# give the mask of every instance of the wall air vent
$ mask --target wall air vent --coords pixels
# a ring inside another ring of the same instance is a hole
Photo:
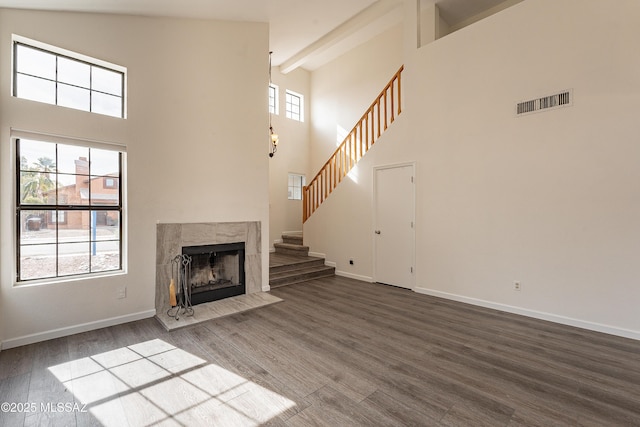
[[[517,116],[528,114],[545,110],[549,110],[572,105],[573,96],[572,95],[572,90],[567,90],[556,94],[518,103],[516,107],[516,114]]]

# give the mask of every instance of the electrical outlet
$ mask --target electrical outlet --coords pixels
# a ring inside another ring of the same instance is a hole
[[[118,299],[122,299],[126,298],[126,287],[123,286],[123,287],[118,288],[117,293],[117,297]]]
[[[517,281],[515,282],[514,283],[514,288],[513,286],[514,291],[521,291],[521,283]]]

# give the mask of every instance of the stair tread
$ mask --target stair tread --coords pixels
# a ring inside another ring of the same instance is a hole
[[[284,235],[283,233],[282,238],[282,242],[285,243],[296,244],[303,245],[303,236],[301,235]]]
[[[308,262],[314,262],[323,261],[324,263],[324,258],[312,256],[295,254],[296,255],[283,254],[275,252],[275,253],[270,254],[270,267],[276,267],[300,264]]]
[[[288,255],[304,255],[304,256],[308,255],[309,247],[301,245],[286,243],[274,243],[274,249],[277,254]]]
[[[278,279],[295,276],[303,275],[318,272],[335,271],[334,267],[323,265],[319,266],[307,267],[289,270],[279,272],[270,274],[270,280]]]
[[[324,266],[324,260],[321,259],[316,261],[309,261],[293,264],[286,264],[278,266],[270,267],[269,272],[270,276],[288,271],[297,270],[305,268],[314,267],[319,267]]]
[[[274,247],[277,248],[282,248],[298,250],[304,250],[308,251],[309,247],[308,246],[295,244],[289,243],[274,243]]]
[[[294,274],[287,276],[271,278],[268,285],[272,288],[288,285],[300,283],[331,276],[335,276],[335,269],[332,267],[321,269],[316,270],[318,271],[313,271],[304,273]]]

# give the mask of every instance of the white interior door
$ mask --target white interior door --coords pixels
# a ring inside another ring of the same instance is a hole
[[[374,277],[376,282],[413,289],[413,280],[415,240],[414,216],[415,206],[414,175],[414,164],[409,164],[376,168],[374,182]]]

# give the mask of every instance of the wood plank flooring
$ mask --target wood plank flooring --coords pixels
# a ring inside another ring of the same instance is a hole
[[[397,288],[334,277],[278,288],[271,293],[285,301],[167,333],[153,318],[0,352],[0,403],[28,404],[31,412],[0,412],[0,426],[64,426],[125,425],[240,426],[249,425],[300,426],[640,426],[640,342],[417,294]]]

